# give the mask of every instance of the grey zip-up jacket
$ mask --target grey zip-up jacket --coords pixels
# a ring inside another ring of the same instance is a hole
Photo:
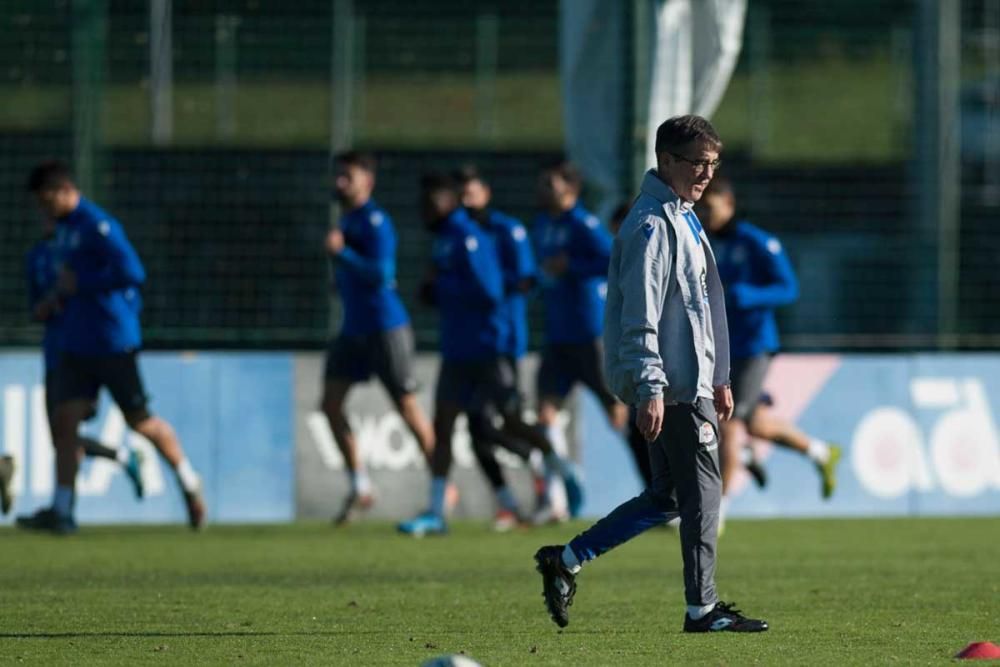
[[[659,177],[654,169],[644,176],[640,195],[631,208],[613,244],[609,273],[604,335],[606,372],[612,390],[626,403],[633,404],[661,395],[667,404],[695,402],[698,397],[713,398],[713,387],[729,384],[729,346],[723,289],[709,241],[692,210],[691,203],[682,201]]]

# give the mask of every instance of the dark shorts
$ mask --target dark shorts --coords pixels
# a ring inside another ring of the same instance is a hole
[[[539,398],[552,397],[563,399],[568,395],[576,383],[580,382],[590,389],[604,405],[614,405],[617,400],[607,383],[604,372],[604,351],[600,338],[590,342],[567,344],[549,344],[543,349],[541,365],[538,372],[537,385]]]
[[[62,403],[75,400],[86,400],[96,404],[100,388],[106,387],[121,410],[126,415],[147,409],[148,399],[138,368],[136,351],[116,354],[92,356],[63,355],[50,384],[47,377],[47,405],[53,408]]]
[[[763,354],[734,361],[731,369],[732,389],[734,404],[734,418],[745,422],[751,417],[761,398],[764,383],[772,358],[772,354]]]
[[[391,396],[396,399],[416,392],[419,386],[413,374],[414,340],[412,329],[408,324],[396,328],[362,337],[341,335],[334,339],[329,346],[325,369],[325,379],[329,381],[338,380],[354,383],[367,381],[373,374],[377,376]]]
[[[518,414],[520,410],[520,393],[517,383],[516,368],[508,357],[497,357],[489,360],[468,362],[443,361],[439,373],[435,397],[437,403],[451,403],[459,406],[467,412],[479,412],[492,409],[502,414]]]
[[[61,376],[58,365],[55,370],[50,370],[45,373],[45,405],[48,418],[51,419],[54,414],[55,408],[55,397],[59,395],[60,391],[59,384],[61,380]],[[95,400],[92,404],[88,413],[85,417],[85,420],[93,419],[97,414],[97,401]]]

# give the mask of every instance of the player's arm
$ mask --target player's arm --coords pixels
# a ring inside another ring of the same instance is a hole
[[[569,258],[568,270],[571,275],[583,279],[594,277],[603,277],[607,275],[613,238],[596,217],[592,216],[574,227],[574,233],[576,237],[575,250]]]
[[[103,221],[84,230],[85,240],[92,250],[98,254],[102,260],[98,269],[75,269],[75,291],[79,293],[94,293],[139,286],[145,282],[146,273],[137,253],[119,224]]]
[[[438,286],[438,294],[441,301],[466,304],[474,307],[493,306],[498,304],[503,300],[504,290],[502,273],[495,249],[486,237],[478,237],[474,235],[467,235],[457,242],[453,251],[457,253],[457,263],[458,271],[453,271],[439,277]]]
[[[372,256],[368,258],[349,246],[344,245],[337,256],[340,263],[359,276],[366,282],[374,287],[380,287],[393,284],[395,280],[396,268],[396,248],[397,242],[391,221],[384,214],[380,223],[376,224],[369,221],[369,232],[372,238]]]
[[[60,303],[57,295],[52,288],[52,285],[44,284],[37,280],[37,275],[34,269],[36,255],[34,251],[27,255],[25,271],[26,282],[28,289],[28,302],[29,312],[36,321],[44,322],[57,313],[60,307]]]
[[[753,281],[734,283],[727,288],[727,298],[739,309],[765,308],[774,308],[790,304],[797,300],[799,292],[797,280],[790,261],[781,243],[774,237],[754,237],[751,242],[755,272],[759,274]]]
[[[619,288],[622,294],[621,341],[618,353],[619,366],[624,370],[627,382],[631,383],[640,402],[660,397],[667,385],[659,343],[658,333],[671,267],[671,257],[666,226],[653,217],[633,228],[621,237],[621,258],[619,273]]]
[[[513,260],[512,270],[505,275],[505,285],[507,293],[524,293],[530,291],[537,281],[537,267],[528,234],[524,226],[518,222],[505,231],[505,239]]]

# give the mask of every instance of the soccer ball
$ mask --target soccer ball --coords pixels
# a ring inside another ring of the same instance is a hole
[[[421,667],[482,667],[478,662],[464,655],[445,655],[432,658],[424,662]]]

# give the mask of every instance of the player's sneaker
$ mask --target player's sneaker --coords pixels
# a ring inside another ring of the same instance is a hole
[[[568,608],[572,605],[576,590],[575,575],[568,570],[563,563],[562,556],[565,547],[560,545],[541,547],[534,556],[537,571],[543,576],[543,596],[546,607],[552,620],[560,627],[565,627],[569,624]]]
[[[370,493],[360,494],[356,492],[352,492],[347,498],[342,509],[334,519],[333,523],[336,525],[344,525],[357,520],[360,516],[374,505],[374,496]]]
[[[700,619],[696,620],[685,614],[683,632],[719,632],[723,631],[736,632],[758,632],[767,631],[769,627],[766,621],[748,618],[742,615],[741,611],[735,608],[735,603],[728,604],[720,601],[715,606],[713,610]]]
[[[751,454],[750,458],[745,464],[745,468],[760,489],[766,488],[767,482],[767,473],[761,462]]]
[[[61,516],[52,508],[44,508],[31,515],[23,515],[16,518],[16,525],[21,529],[49,532],[61,535],[69,535],[77,532],[77,524],[72,516]]]
[[[137,500],[144,498],[144,482],[142,478],[141,471],[144,458],[143,451],[133,448],[129,450],[129,456],[127,461],[123,467],[124,472],[132,483]]]
[[[568,510],[571,517],[577,517],[582,507],[584,498],[582,487],[575,472],[571,472],[562,478],[565,486]]]
[[[4,515],[8,514],[13,503],[13,495],[12,484],[15,468],[14,460],[12,456],[7,455],[0,457],[0,512]]]
[[[188,514],[189,524],[192,530],[200,530],[203,526],[207,511],[200,487],[192,491],[184,491],[184,497]]]
[[[496,512],[493,523],[493,530],[496,532],[508,532],[517,528],[522,524],[521,519],[516,512],[508,509],[501,508]]]
[[[821,491],[823,499],[829,499],[834,492],[836,485],[836,467],[840,460],[842,455],[842,450],[840,446],[829,444],[829,456],[826,462],[817,466],[821,477]]]
[[[447,525],[444,519],[436,514],[428,511],[398,525],[398,531],[402,533],[416,537],[422,537],[426,535],[443,535],[447,534]]]

